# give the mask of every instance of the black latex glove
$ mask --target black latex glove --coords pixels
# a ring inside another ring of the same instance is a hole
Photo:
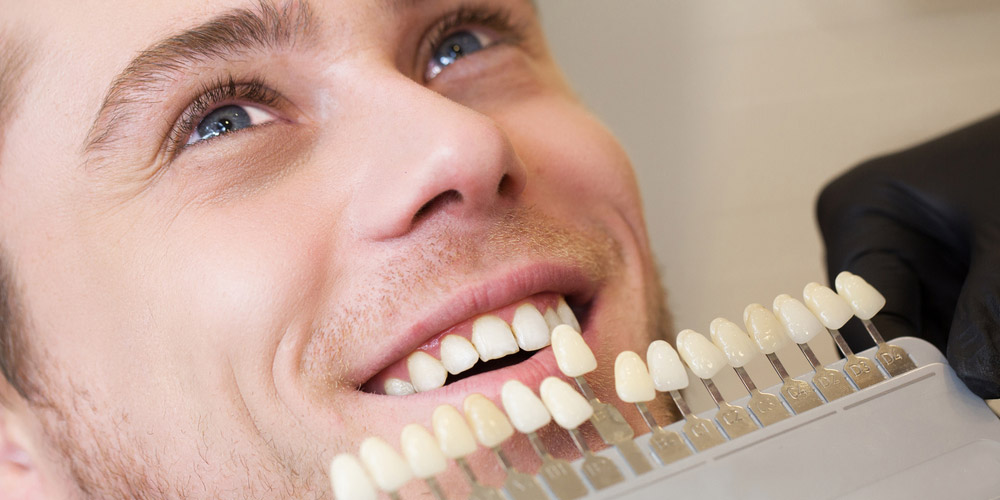
[[[886,339],[907,335],[924,338],[945,352],[951,366],[974,393],[986,399],[1000,398],[1000,115],[996,116],[935,140],[898,153],[868,161],[833,181],[821,193],[817,208],[819,224],[825,241],[830,284],[838,272],[847,270],[863,277],[887,297],[886,307],[872,320]],[[841,331],[853,347],[868,347],[874,343],[855,320]]]

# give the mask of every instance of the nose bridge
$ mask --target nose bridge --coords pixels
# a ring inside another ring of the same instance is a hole
[[[398,74],[393,77],[372,80],[384,82],[384,87],[365,91],[374,94],[368,110],[363,110],[364,125],[377,132],[368,143],[366,167],[369,171],[360,173],[359,191],[354,199],[353,222],[358,233],[363,239],[382,240],[405,235],[425,219],[440,217],[452,218],[452,223],[481,220],[511,204],[524,189],[526,173],[506,134],[496,122],[487,116],[444,97]]]

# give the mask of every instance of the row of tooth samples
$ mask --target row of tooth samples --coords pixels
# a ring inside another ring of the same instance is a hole
[[[473,367],[477,362],[494,360],[521,351],[536,351],[549,345],[552,330],[562,323],[579,330],[581,326],[564,298],[560,297],[555,307],[547,307],[543,314],[533,303],[524,303],[516,308],[510,324],[494,314],[483,315],[473,322],[470,339],[454,334],[446,335],[440,342],[439,359],[424,351],[419,350],[409,355],[406,362],[409,381],[398,378],[390,378],[383,384],[385,393],[391,395],[405,395],[433,390],[443,386],[449,374],[457,375]]]
[[[500,399],[507,415],[483,395],[473,394],[464,399],[463,414],[450,405],[441,405],[432,414],[433,435],[418,423],[404,427],[400,440],[402,455],[380,438],[367,438],[360,447],[360,461],[351,454],[339,454],[331,465],[331,478],[336,496],[341,500],[377,498],[377,488],[396,499],[398,490],[415,477],[424,481],[436,499],[446,498],[434,477],[447,469],[449,459],[454,460],[471,487],[470,498],[496,500],[504,498],[501,490],[482,484],[464,458],[482,446],[490,449],[507,475],[502,490],[513,500],[546,499],[572,500],[623,481],[625,476],[611,459],[592,453],[579,428],[591,424],[607,445],[616,447],[636,477],[652,469],[647,456],[665,465],[815,407],[884,379],[872,361],[854,354],[837,331],[854,315],[861,319],[879,346],[875,357],[891,377],[915,367],[903,349],[885,343],[869,320],[884,306],[885,299],[864,280],[845,271],[835,281],[838,292],[812,282],[804,288],[804,303],[787,295],[778,295],[771,311],[756,303],[747,307],[744,314],[745,330],[721,317],[710,324],[710,338],[688,329],[677,334],[676,349],[661,339],[648,345],[645,361],[635,351],[620,352],[614,366],[616,393],[623,402],[634,403],[651,431],[648,455],[633,440],[634,432],[616,408],[598,400],[583,376],[597,368],[596,359],[578,331],[567,324],[552,329],[551,343],[560,371],[575,382],[576,388],[556,376],[543,380],[537,394],[518,380],[503,385]],[[568,432],[583,458],[579,471],[568,462],[552,457],[536,432],[553,421]],[[516,433],[525,434],[543,464],[534,476],[517,470],[499,446]],[[680,392],[690,384],[685,365],[703,382],[719,408],[713,420],[693,415]],[[847,357],[844,368],[853,387],[841,372],[821,366],[806,343],[827,330]],[[763,353],[782,379],[781,398],[758,390],[743,366]],[[815,370],[811,383],[791,378],[774,353],[790,341],[797,343]],[[659,426],[646,404],[659,392],[669,392],[685,421],[679,433]],[[751,395],[746,408],[726,403],[711,379],[731,365]]]

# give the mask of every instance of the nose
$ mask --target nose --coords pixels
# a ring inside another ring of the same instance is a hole
[[[367,158],[363,163],[365,171],[358,173],[357,190],[349,211],[352,224],[363,239],[378,241],[404,236],[431,219],[447,219],[450,228],[476,227],[516,204],[526,184],[526,170],[502,128],[491,118],[470,108],[450,100],[402,76],[387,79],[383,76],[385,87],[377,90],[378,97],[370,102],[361,120],[368,129],[378,133],[365,139]]]

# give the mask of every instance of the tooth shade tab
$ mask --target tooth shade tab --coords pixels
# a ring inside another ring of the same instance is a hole
[[[472,343],[463,337],[456,335],[447,335],[441,340],[440,349],[441,362],[447,371],[454,375],[466,371],[477,363],[480,358],[478,353]]]
[[[414,387],[410,382],[397,378],[388,378],[384,384],[384,391],[387,395],[402,396],[417,393]]]
[[[722,317],[713,320],[710,325],[710,334],[713,342],[725,355],[730,365],[737,368],[744,366],[758,355],[758,350],[748,335],[736,324]]]
[[[443,386],[447,377],[447,371],[442,363],[429,354],[423,351],[416,351],[407,358],[407,366],[410,377],[410,382],[417,392],[424,392],[436,389]]]
[[[501,391],[501,401],[512,424],[519,432],[527,434],[534,432],[551,422],[552,418],[541,399],[529,388],[518,380],[510,380],[503,385]]]
[[[773,312],[785,328],[788,335],[796,344],[804,344],[811,340],[821,333],[826,333],[826,329],[809,309],[800,301],[786,294],[777,295],[773,303]]]
[[[484,315],[475,320],[472,327],[472,342],[483,361],[488,361],[500,358],[519,351],[518,345],[508,324],[498,316],[492,315]]]
[[[860,276],[845,271],[838,274],[835,280],[835,286],[838,294],[848,302],[855,315],[864,320],[870,319],[884,307],[886,300],[881,293]]]
[[[361,443],[359,454],[371,477],[379,488],[386,492],[393,492],[399,489],[414,477],[409,466],[400,454],[381,438],[375,437],[370,437]]]
[[[518,345],[522,350],[531,351],[541,349],[549,344],[550,334],[550,329],[544,317],[533,304],[525,303],[520,306],[516,309],[511,323],[511,327]]]
[[[850,305],[840,296],[828,287],[813,282],[806,285],[803,292],[804,301],[807,306],[819,319],[826,328],[834,330],[840,329],[854,314]]]
[[[744,310],[744,321],[748,331],[760,351],[765,354],[771,354],[788,344],[789,339],[783,326],[771,311],[758,304],[751,304]]]
[[[556,377],[548,377],[541,383],[540,388],[541,399],[557,424],[566,429],[570,430],[575,429],[585,422],[592,416],[594,411],[592,405],[578,392],[566,382]]]
[[[556,327],[552,332],[551,340],[554,355],[560,369],[566,376],[573,377],[581,376],[596,369],[597,363],[595,356],[578,331],[571,326],[563,324]]]
[[[433,435],[419,424],[412,423],[404,427],[401,433],[401,447],[413,473],[418,478],[425,479],[445,471],[447,467],[447,460]]]
[[[689,384],[689,378],[682,362],[678,354],[670,344],[662,340],[656,340],[650,344],[647,350],[646,362],[655,387],[659,392],[667,392],[686,388]]]
[[[346,500],[377,500],[378,494],[375,487],[361,463],[357,458],[350,454],[340,454],[335,457],[331,463],[330,470],[330,476],[335,498]]]
[[[703,379],[710,379],[728,365],[725,355],[703,335],[692,330],[686,329],[678,333],[676,340],[677,350],[684,361],[696,376]]]
[[[637,353],[630,351],[623,351],[617,357],[615,363],[615,384],[618,397],[623,401],[629,403],[646,402],[655,399],[656,391],[651,377],[644,362]]]
[[[569,306],[564,297],[560,297],[558,302],[556,311],[563,323],[568,325],[578,332],[581,331],[581,327],[575,315]]]
[[[491,401],[481,394],[471,394],[464,400],[463,407],[466,418],[480,444],[490,448],[498,446],[514,434],[514,429],[502,411]]]
[[[432,424],[438,445],[446,457],[453,459],[461,458],[475,451],[478,447],[475,439],[463,416],[452,406],[445,404],[437,407],[432,414]]]

